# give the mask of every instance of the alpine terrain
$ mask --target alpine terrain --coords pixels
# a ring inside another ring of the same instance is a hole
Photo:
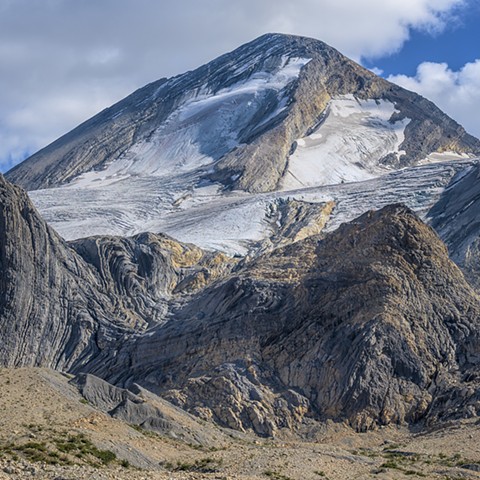
[[[380,78],[318,40],[269,33],[189,73],[151,83],[76,128],[0,177],[0,367],[0,383],[7,393],[1,404],[10,419],[0,425],[0,465],[7,476],[51,478],[105,478],[95,469],[109,463],[111,478],[141,478],[129,466],[155,471],[153,478],[241,475],[247,478],[408,478],[413,475],[435,478],[479,478],[480,452],[472,438],[477,437],[480,408],[480,252],[479,167],[480,142],[428,100]],[[43,461],[40,472],[30,465]],[[54,398],[58,409],[44,398]]]

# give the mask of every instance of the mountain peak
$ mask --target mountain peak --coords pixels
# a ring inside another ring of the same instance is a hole
[[[317,50],[321,50],[327,48],[334,50],[334,49],[322,41],[314,38],[303,36],[274,32],[270,33],[266,33],[241,46],[236,50],[244,48],[269,47],[283,48],[287,50],[292,49],[310,48],[312,51]]]
[[[279,189],[288,173],[289,158],[297,148],[298,140],[317,130],[329,113],[330,102],[336,97],[350,95],[358,99],[390,102],[392,106],[389,116],[383,120],[393,123],[405,119],[403,145],[401,133],[396,148],[392,145],[374,158],[372,162],[398,167],[414,164],[433,151],[452,150],[459,152],[480,151],[480,143],[428,101],[387,82],[349,59],[327,44],[311,38],[277,33],[268,33],[190,72],[150,84],[94,117],[8,172],[7,178],[29,190],[58,186],[76,179],[84,173],[101,170],[123,158],[130,158],[140,143],[149,150],[148,157],[156,157],[154,164],[143,155],[130,174],[158,175],[187,164],[198,170],[209,164],[207,179],[222,183],[227,188],[259,192]],[[187,137],[173,140],[166,125],[175,125],[174,132],[190,129]],[[196,146],[194,151],[185,151],[182,145],[186,143]],[[166,142],[171,145],[180,142],[171,152],[164,148]],[[168,165],[161,160],[168,155]],[[352,164],[361,160],[355,157]]]
[[[146,230],[162,231],[178,221],[178,212],[223,196],[226,191],[242,191],[251,193],[280,192],[367,180],[387,175],[392,171],[424,161],[433,152],[453,151],[458,154],[480,152],[480,142],[426,99],[390,83],[347,58],[323,42],[309,38],[274,33],[264,35],[192,71],[148,85],[94,117],[8,172],[7,179],[29,190],[46,190],[32,195],[44,207],[42,211],[68,239],[97,234],[135,234]],[[265,221],[260,213],[257,218],[262,234],[246,229],[247,243],[265,238]],[[78,198],[90,199],[79,205],[69,187],[78,189]],[[166,232],[174,236],[180,234],[177,227]],[[199,241],[196,237],[179,237],[185,241]],[[216,248],[219,243],[215,242],[202,245]],[[97,208],[88,209],[93,202]]]

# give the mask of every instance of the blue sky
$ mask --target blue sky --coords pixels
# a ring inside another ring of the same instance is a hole
[[[376,67],[383,70],[385,76],[401,74],[411,76],[415,76],[418,65],[424,62],[447,63],[452,70],[459,71],[467,62],[473,62],[480,57],[480,1],[476,3],[471,1],[467,7],[457,10],[446,26],[444,30],[439,32],[419,30],[411,30],[409,39],[403,45],[400,51],[380,58],[368,59],[363,59],[362,63],[368,67]]]
[[[313,37],[324,41],[366,66],[383,70],[383,76],[431,99],[473,134],[480,136],[480,40],[477,26],[480,22],[480,0],[295,0],[124,0],[0,0],[0,171],[4,171],[98,112],[149,82],[194,68],[267,32],[281,32]]]

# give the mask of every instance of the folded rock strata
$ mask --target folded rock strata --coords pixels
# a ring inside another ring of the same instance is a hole
[[[7,366],[44,366],[65,371],[91,373],[120,388],[145,388],[189,411],[224,426],[271,436],[280,428],[300,425],[305,419],[346,421],[359,431],[392,423],[411,423],[479,414],[480,300],[449,256],[437,234],[406,207],[395,205],[367,213],[327,235],[314,235],[257,257],[239,261],[184,245],[163,236],[144,235],[130,239],[106,238],[85,239],[70,246],[42,221],[24,193],[0,177],[0,348],[0,364]],[[166,312],[149,321],[150,312],[159,304]]]

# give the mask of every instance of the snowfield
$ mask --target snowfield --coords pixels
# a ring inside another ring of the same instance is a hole
[[[398,149],[405,138],[404,131],[410,120],[406,119],[394,122],[389,121],[395,112],[394,105],[388,101],[358,100],[352,94],[332,99],[328,108],[325,120],[317,130],[308,136],[297,140],[297,147],[294,154],[290,156],[288,172],[283,182],[282,189],[287,190],[304,187],[333,184],[366,180],[385,173],[387,169],[381,165],[381,158],[393,153],[397,158],[403,153]]]
[[[114,235],[129,236],[146,231],[166,233],[181,241],[193,243],[207,249],[220,250],[233,255],[245,255],[278,230],[279,219],[271,215],[279,201],[291,199],[314,203],[334,201],[335,208],[326,228],[330,230],[370,209],[379,208],[389,203],[402,202],[424,215],[458,170],[468,167],[469,160],[435,156],[425,160],[425,165],[398,171],[389,170],[381,161],[386,155],[402,155],[400,148],[409,119],[392,121],[395,110],[393,103],[376,100],[359,100],[351,95],[341,96],[332,99],[320,125],[306,137],[297,140],[296,150],[289,159],[289,167],[279,191],[261,194],[249,194],[237,191],[225,192],[222,185],[205,180],[220,158],[239,144],[241,130],[268,122],[287,108],[289,98],[285,88],[296,79],[310,59],[285,57],[276,73],[257,72],[246,80],[214,92],[201,89],[184,100],[168,119],[147,138],[139,142],[101,171],[91,171],[81,175],[65,186],[30,192],[31,198],[45,219],[67,240],[94,235]],[[265,115],[265,105],[269,105],[270,111]]]
[[[343,222],[352,220],[369,209],[376,209],[392,203],[404,203],[424,217],[454,176],[472,165],[474,160],[456,161],[428,164],[396,171],[365,181],[254,195],[241,192],[220,193],[218,186],[214,184],[185,192],[181,187],[182,183],[166,183],[161,177],[135,177],[93,188],[85,188],[74,186],[30,192],[30,196],[46,220],[67,240],[93,235],[131,235],[145,231],[164,232],[181,241],[192,243],[207,249],[221,250],[232,255],[245,255],[263,239],[270,237],[278,227],[276,218],[271,218],[272,205],[284,198],[314,203],[335,201],[335,208],[326,228],[327,232],[335,229]]]

